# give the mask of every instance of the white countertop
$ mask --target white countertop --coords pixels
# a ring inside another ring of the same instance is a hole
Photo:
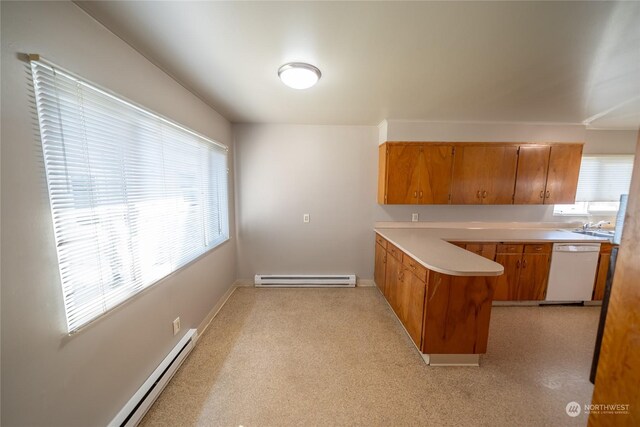
[[[504,266],[447,242],[450,241],[473,242],[528,242],[537,243],[546,242],[586,243],[591,242],[596,243],[609,242],[607,238],[583,235],[562,230],[536,229],[466,228],[375,228],[376,232],[430,270],[454,276],[497,276],[503,274]]]

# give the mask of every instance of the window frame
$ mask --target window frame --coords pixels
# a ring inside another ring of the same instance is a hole
[[[187,256],[184,262],[180,261],[163,273],[138,287],[132,282],[126,287],[134,291],[122,292],[123,298],[102,311],[92,312],[88,320],[73,325],[70,321],[68,310],[69,296],[65,287],[62,273],[59,246],[59,235],[55,229],[56,223],[55,213],[47,163],[45,158],[45,177],[47,185],[47,193],[54,234],[56,256],[60,280],[60,288],[64,304],[66,323],[67,335],[76,334],[109,314],[116,309],[151,289],[156,285],[211,253],[215,249],[231,239],[230,196],[230,159],[228,146],[212,139],[131,100],[38,56],[30,56],[31,67],[36,103],[41,96],[36,78],[35,66],[39,65],[72,79],[94,91],[119,103],[123,103],[123,113],[126,108],[131,108],[150,117],[150,121],[155,120],[191,136],[196,140],[202,141],[218,148],[202,151],[210,159],[206,160],[211,164],[211,156],[221,156],[223,167],[215,170],[207,169],[209,180],[212,174],[224,174],[222,187],[216,186],[214,192],[201,195],[201,199],[214,195],[225,199],[217,210],[220,220],[219,236],[209,241],[207,237],[207,226],[203,226],[205,245],[205,249],[191,258]],[[44,155],[46,142],[43,130],[42,113],[39,105],[36,106],[41,143]],[[101,299],[106,307],[109,300],[104,296],[112,291],[104,291]],[[127,224],[127,233],[131,232],[131,227]],[[219,190],[224,187],[224,194]],[[162,199],[151,199],[156,202]],[[128,194],[125,190],[122,194]],[[141,254],[135,254],[139,258]]]

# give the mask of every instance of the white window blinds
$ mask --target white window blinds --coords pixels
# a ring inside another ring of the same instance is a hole
[[[626,194],[629,190],[634,158],[634,155],[585,155],[582,159],[576,198],[576,202],[618,202],[621,194]]]
[[[227,151],[225,147],[106,91],[45,61],[32,61],[31,63],[66,314],[69,332],[74,331],[222,242],[228,239]]]

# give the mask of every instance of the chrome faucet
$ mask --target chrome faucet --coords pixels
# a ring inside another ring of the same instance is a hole
[[[608,225],[612,223],[609,221],[600,221],[595,225],[597,229],[601,229],[603,225]]]
[[[583,223],[582,227],[583,231],[587,231],[594,226],[594,223],[592,222],[585,222],[587,223]]]

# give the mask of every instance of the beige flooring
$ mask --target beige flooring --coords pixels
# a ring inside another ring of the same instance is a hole
[[[593,388],[588,378],[600,307],[493,307],[488,352],[481,360],[481,367],[427,367],[377,288],[325,289],[261,289],[238,288],[201,338],[197,346],[143,420],[142,426],[316,426],[351,425],[374,426],[430,425],[487,426],[544,426],[586,425],[586,416],[571,418],[564,413],[567,402],[589,403]]]

